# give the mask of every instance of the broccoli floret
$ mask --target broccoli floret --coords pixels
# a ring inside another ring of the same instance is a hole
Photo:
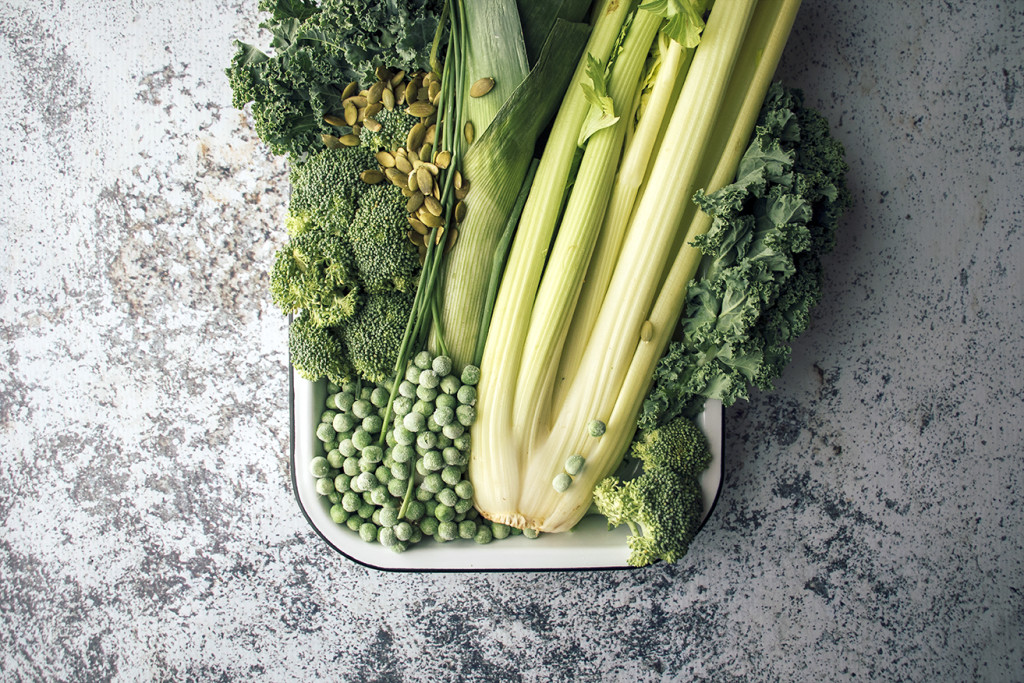
[[[305,311],[314,325],[321,327],[336,326],[352,318],[359,310],[362,294],[347,245],[342,238],[323,230],[314,230],[297,235],[278,251],[271,273],[270,289],[274,303],[286,314]]]
[[[297,227],[317,227],[341,234],[352,220],[361,197],[369,186],[360,179],[360,172],[377,165],[373,153],[365,147],[356,146],[325,150],[308,158],[305,162],[293,164],[290,176],[292,190],[289,205],[290,221]]]
[[[360,132],[360,145],[375,151],[385,150],[392,151],[405,146],[410,132],[419,119],[397,109],[389,110],[383,109],[373,117],[381,126],[379,130],[372,131],[364,125]]]
[[[398,351],[401,345],[412,308],[412,297],[403,293],[391,292],[368,295],[359,313],[342,327],[342,335],[349,361],[357,373],[364,379],[378,384],[393,379]]]
[[[594,489],[594,502],[599,512],[607,518],[610,528],[627,523],[632,533],[628,540],[630,554],[627,561],[631,566],[644,566],[659,560],[673,562],[685,555],[701,521],[703,508],[702,491],[697,476],[710,464],[711,456],[704,436],[696,425],[686,418],[681,417],[646,433],[633,445],[631,455],[639,460],[644,469],[640,475],[625,482],[617,476],[606,477]]]
[[[411,293],[415,288],[420,267],[416,248],[407,237],[408,223],[404,197],[396,186],[384,182],[367,188],[360,199],[358,210],[347,234],[357,269],[368,292],[379,292],[393,290]]]
[[[289,329],[289,351],[290,361],[300,376],[314,382],[325,377],[332,382],[341,385],[354,379],[352,368],[347,364],[343,344],[335,328],[325,328],[317,326],[307,314],[302,314],[293,321]]]

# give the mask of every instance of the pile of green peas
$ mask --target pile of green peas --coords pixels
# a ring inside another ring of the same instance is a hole
[[[471,364],[456,376],[450,358],[421,351],[409,363],[389,412],[390,384],[353,383],[342,386],[329,384],[326,405],[316,432],[326,454],[312,458],[311,467],[318,493],[329,500],[332,520],[358,533],[364,541],[382,545],[400,553],[427,536],[441,542],[469,538],[481,544],[525,532],[483,519],[472,505],[473,487],[466,475],[471,443],[470,428],[476,417],[476,386],[481,371]]]

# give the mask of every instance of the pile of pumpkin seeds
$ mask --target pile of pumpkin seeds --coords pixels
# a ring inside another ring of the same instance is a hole
[[[458,237],[458,226],[447,227],[442,203],[440,171],[450,167],[452,159],[450,150],[435,150],[437,110],[441,87],[440,79],[435,73],[419,71],[411,73],[379,67],[376,72],[377,80],[369,88],[361,90],[355,82],[348,83],[342,94],[343,116],[326,115],[324,121],[339,130],[339,136],[323,135],[324,142],[327,147],[355,146],[360,143],[359,134],[363,127],[375,132],[381,125],[374,117],[383,110],[393,111],[397,108],[408,115],[419,119],[410,130],[405,145],[393,151],[382,150],[375,155],[380,168],[364,171],[360,178],[369,185],[386,181],[398,187],[407,199],[406,209],[410,226],[408,237],[418,248],[421,264],[425,257],[430,236],[433,230],[435,245],[444,242],[445,253],[451,249]],[[467,212],[463,201],[469,189],[469,182],[463,179],[459,170],[454,168],[453,186],[456,202],[452,217],[456,224],[461,223]],[[483,96],[493,85],[493,80],[488,83],[475,84],[475,96]],[[466,141],[472,141],[471,124],[467,122]]]

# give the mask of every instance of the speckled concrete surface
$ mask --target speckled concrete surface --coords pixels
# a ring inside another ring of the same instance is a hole
[[[1021,181],[1024,177],[1024,8],[1016,2],[915,3],[806,1],[779,73],[825,112],[848,149],[855,203],[827,269],[826,298],[777,390],[728,411],[726,486],[714,517],[682,563],[632,572],[519,575],[388,575],[353,565],[321,544],[297,510],[289,485],[285,321],[268,305],[266,270],[282,234],[286,168],[259,145],[244,114],[232,110],[224,77],[230,37],[253,38],[255,0],[65,2],[0,1],[0,327],[0,679],[14,681],[188,680],[533,681],[1022,680],[1024,668],[1024,502],[1021,497],[1024,354]]]

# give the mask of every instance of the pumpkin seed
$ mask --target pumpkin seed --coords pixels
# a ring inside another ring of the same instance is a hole
[[[431,231],[424,223],[413,216],[409,216],[409,222],[412,227],[414,231],[421,235],[426,235]]]
[[[440,228],[443,224],[443,220],[438,216],[433,215],[423,207],[417,212],[416,217],[429,228]]]
[[[416,212],[424,203],[425,198],[423,194],[417,191],[410,197],[406,205],[406,212],[411,214]]]
[[[354,147],[359,145],[359,138],[357,134],[348,134],[339,138],[342,145],[349,147]]]
[[[354,106],[358,108],[365,108],[368,104],[367,97],[361,94],[357,94],[346,98],[343,101],[343,105],[350,102]]]
[[[411,103],[417,100],[417,94],[418,86],[416,81],[410,81],[406,86],[404,90],[404,101]]]
[[[364,183],[372,185],[380,183],[385,177],[381,171],[374,169],[367,169],[360,174],[360,178]]]
[[[380,165],[386,168],[394,168],[396,161],[394,155],[385,150],[383,150],[376,153],[375,157]]]
[[[322,134],[321,137],[324,145],[330,149],[336,149],[341,147],[342,145],[341,141],[338,137],[327,134]]]
[[[436,105],[438,98],[440,94],[441,84],[438,80],[432,80],[428,88],[428,98],[431,104]]]
[[[444,248],[444,254],[447,254],[451,250],[455,243],[457,239],[458,235],[458,228],[454,227],[448,230],[448,234]]]
[[[642,325],[640,331],[640,337],[641,341],[645,342],[649,342],[653,338],[654,332],[654,328],[653,323],[649,320],[645,320]]]
[[[443,212],[443,207],[439,201],[432,196],[428,196],[424,197],[423,204],[425,207],[432,215],[440,217]]]
[[[451,152],[447,150],[441,150],[436,156],[434,163],[439,169],[446,169],[449,167],[451,159]]]
[[[358,93],[358,86],[357,82],[353,81],[347,84],[343,90],[341,97],[342,101],[349,98]]]
[[[417,173],[416,175],[415,171],[409,173],[406,178],[406,185],[414,192],[422,188],[419,187]]]
[[[466,211],[467,211],[465,203],[463,201],[459,201],[455,206],[454,211],[454,219],[457,223],[461,223],[465,219]]]
[[[364,127],[372,132],[378,132],[382,129],[382,125],[376,120],[372,118],[365,118],[363,122]]]
[[[376,118],[376,116],[384,107],[381,101],[373,104],[369,104],[363,112],[364,118]]]
[[[475,136],[475,132],[474,127],[472,121],[466,121],[464,128],[464,135],[467,142],[471,144],[473,141]]]
[[[402,173],[407,175],[413,171],[412,165],[406,155],[400,155],[395,157],[395,168]]]
[[[395,74],[390,80],[389,84],[393,88],[398,87],[404,80],[406,76],[406,70],[398,70]]]
[[[407,113],[412,116],[423,118],[427,117],[435,113],[436,109],[434,105],[428,102],[416,101],[409,105],[407,109]]]
[[[422,236],[413,230],[408,230],[407,235],[408,239],[415,245],[422,245]]]
[[[346,121],[342,118],[334,115],[329,114],[324,116],[324,121],[329,125],[337,127],[342,127],[347,125]]]
[[[480,79],[473,83],[470,89],[470,96],[476,98],[484,96],[493,88],[495,83],[493,78],[486,77]]]
[[[389,81],[393,75],[389,69],[382,65],[376,66],[375,73],[376,77],[381,81]]]
[[[426,143],[419,148],[418,155],[421,161],[429,163],[431,156],[433,152],[433,144]],[[437,171],[432,171],[435,176]],[[433,166],[433,163],[428,165]]]
[[[358,119],[358,113],[357,108],[353,102],[349,99],[343,106],[345,122],[350,126],[355,124]]]
[[[423,143],[426,133],[426,128],[421,122],[417,122],[410,130],[407,136],[407,150],[418,150]]]
[[[430,144],[435,144],[436,140],[436,125],[428,125],[426,134],[424,142]]]
[[[395,98],[395,93],[389,88],[385,88],[382,93],[382,101],[383,105],[388,111],[392,111],[394,108],[396,103]]]
[[[425,195],[430,194],[433,187],[433,177],[430,172],[424,165],[416,169],[416,176],[418,187]]]
[[[367,94],[367,104],[374,104],[380,102],[384,88],[384,82],[378,81],[371,86]]]
[[[389,181],[393,184],[400,187],[408,187],[406,180],[406,175],[402,173],[396,168],[387,168],[384,172]]]

